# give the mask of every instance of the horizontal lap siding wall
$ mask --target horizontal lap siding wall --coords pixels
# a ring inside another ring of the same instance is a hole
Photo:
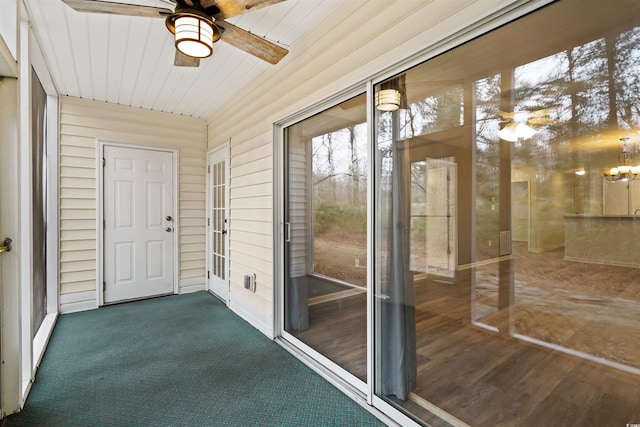
[[[206,125],[203,120],[98,102],[62,97],[60,103],[60,228],[60,294],[65,295],[81,292],[95,291],[97,271],[97,233],[96,226],[97,210],[97,141],[135,144],[179,149],[179,166],[178,189],[180,231],[179,235],[180,279],[203,278],[205,273],[205,177]]]
[[[242,304],[241,300],[248,301],[249,304],[262,312],[270,312],[273,303],[272,204],[272,187],[273,183],[272,170],[272,149],[271,140],[272,134],[269,132],[260,136],[236,143],[232,141],[230,149],[230,199],[229,203],[230,229],[229,258],[230,280],[230,305]],[[243,286],[244,275],[251,272],[256,274],[256,294],[250,294]]]

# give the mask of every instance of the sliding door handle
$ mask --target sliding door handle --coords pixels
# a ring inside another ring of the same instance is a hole
[[[6,252],[10,252],[12,248],[12,239],[8,238],[5,238],[2,244],[1,246],[0,244],[0,253]]]

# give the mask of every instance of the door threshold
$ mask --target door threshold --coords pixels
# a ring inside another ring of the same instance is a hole
[[[168,296],[177,295],[176,293],[172,292],[171,293],[161,294],[134,298],[122,300],[110,302],[104,302],[102,306],[103,307],[129,303],[132,302],[147,300],[166,297]]]

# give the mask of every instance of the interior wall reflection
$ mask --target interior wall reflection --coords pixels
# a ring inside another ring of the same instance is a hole
[[[398,109],[375,109],[374,284],[375,394],[424,423],[484,426],[508,425],[623,425],[640,416],[640,269],[640,244],[635,237],[640,231],[640,184],[629,174],[613,181],[606,177],[617,164],[623,138],[629,169],[640,166],[640,6],[634,1],[560,0],[443,54],[375,86],[374,92],[401,87]]]

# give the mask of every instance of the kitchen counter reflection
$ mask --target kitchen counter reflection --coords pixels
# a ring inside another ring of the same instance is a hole
[[[609,265],[640,268],[640,239],[634,238],[640,230],[640,215],[601,215],[595,216],[587,215],[565,214],[565,245],[564,260]]]

